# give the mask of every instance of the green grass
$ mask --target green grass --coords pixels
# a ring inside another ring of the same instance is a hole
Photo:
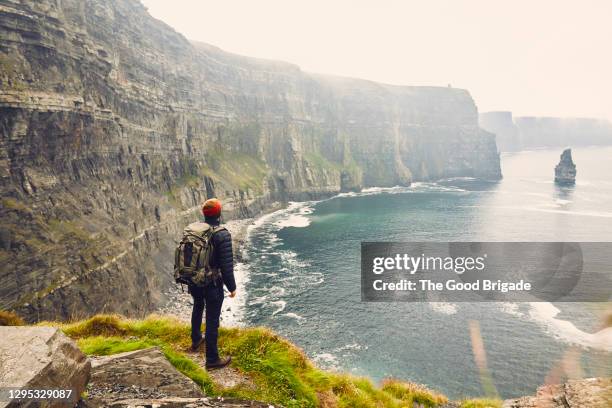
[[[207,157],[209,161],[210,165],[202,170],[203,175],[209,176],[218,184],[243,190],[252,189],[257,195],[263,192],[264,183],[268,170],[266,163],[256,156],[243,153],[234,152],[219,148],[215,148]]]
[[[368,379],[345,374],[326,372],[314,366],[301,350],[283,338],[264,328],[221,328],[219,342],[221,353],[233,355],[232,365],[252,379],[256,387],[238,386],[227,389],[215,385],[206,371],[190,358],[186,352],[190,344],[190,329],[188,325],[172,318],[152,315],[142,320],[130,320],[114,315],[97,315],[87,320],[71,323],[44,322],[40,324],[60,327],[67,335],[76,340],[83,352],[89,355],[106,355],[158,346],[173,366],[197,383],[207,394],[252,399],[290,407],[389,407],[396,408],[405,407],[417,402],[426,407],[434,407],[447,401],[446,397],[429,390],[423,386],[397,380],[387,380],[378,388]]]
[[[460,408],[502,408],[502,401],[498,399],[471,399],[469,400],[463,400],[460,405]]]

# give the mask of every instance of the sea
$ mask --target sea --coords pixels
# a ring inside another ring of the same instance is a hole
[[[562,187],[553,184],[553,172],[563,149],[525,151],[501,155],[503,179],[498,182],[459,178],[427,182],[414,182],[410,187],[370,188],[318,201],[293,202],[283,209],[260,218],[249,228],[246,243],[242,248],[244,261],[239,266],[244,297],[239,315],[243,324],[268,326],[302,348],[313,361],[322,368],[366,376],[377,382],[390,377],[413,381],[443,392],[452,398],[489,395],[505,398],[533,394],[540,384],[560,382],[568,378],[612,375],[612,303],[433,303],[369,303],[360,301],[360,243],[364,241],[612,241],[612,147],[586,147],[572,150],[577,169],[576,186]]]

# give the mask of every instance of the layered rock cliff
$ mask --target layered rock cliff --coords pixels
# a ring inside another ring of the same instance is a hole
[[[527,149],[533,148],[575,146],[612,145],[612,123],[608,120],[589,118],[569,118],[547,117],[515,117],[515,123],[519,130],[522,148]]]
[[[468,92],[461,89],[389,86],[361,80],[310,75],[293,65],[237,56],[208,45],[191,43],[171,28],[148,15],[144,7],[136,0],[40,0],[0,0],[0,177],[2,181],[2,224],[0,234],[0,309],[15,309],[30,320],[77,317],[105,310],[137,315],[152,309],[161,299],[161,289],[170,282],[170,252],[182,226],[195,217],[194,208],[206,197],[215,195],[225,200],[228,217],[253,215],[270,202],[314,198],[369,186],[387,186],[454,176],[472,176],[498,180],[501,176],[494,136],[478,128],[478,112]]]
[[[536,117],[519,116],[513,118],[512,112],[504,111],[494,111],[479,113],[479,123],[483,129],[496,135],[496,140],[499,150],[504,152],[528,149],[572,146],[576,147],[585,146],[612,145],[612,122],[603,119],[583,118]]]
[[[479,123],[482,128],[496,135],[496,142],[499,150],[504,152],[521,150],[521,146],[520,135],[518,127],[514,124],[512,112],[504,111],[495,111],[491,112],[484,112],[479,114]]]

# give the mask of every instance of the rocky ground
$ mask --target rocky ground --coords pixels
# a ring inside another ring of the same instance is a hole
[[[80,404],[81,408],[106,407],[259,407],[269,407],[269,405],[257,402],[223,398],[215,398],[207,397],[195,383],[176,370],[168,361],[158,347],[109,356],[92,358],[92,369],[91,378],[86,390],[87,396]],[[231,377],[224,373],[221,377]]]

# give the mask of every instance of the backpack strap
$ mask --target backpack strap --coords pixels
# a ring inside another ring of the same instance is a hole
[[[226,227],[222,226],[211,226],[213,235],[217,232],[224,230],[227,230]]]

